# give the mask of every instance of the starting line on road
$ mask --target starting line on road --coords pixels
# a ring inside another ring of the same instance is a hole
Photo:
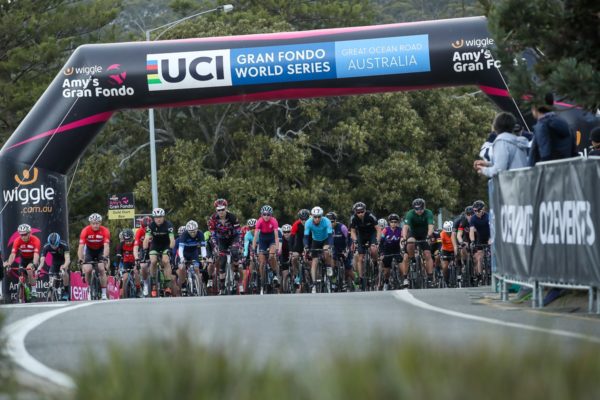
[[[600,344],[600,337],[593,336],[557,329],[548,329],[524,324],[477,316],[446,309],[434,306],[416,298],[407,290],[396,290],[393,295],[398,300],[420,308],[454,317],[466,319],[479,322],[521,329],[538,332],[587,341]]]

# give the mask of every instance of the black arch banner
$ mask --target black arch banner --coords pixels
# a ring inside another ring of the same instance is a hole
[[[284,33],[165,41],[85,45],[76,50],[45,92],[0,151],[2,198],[2,246],[6,244],[20,222],[33,223],[44,238],[51,230],[67,235],[65,175],[115,111],[127,108],[172,107],[191,105],[347,95],[466,85],[477,85],[502,109],[519,114],[489,49],[494,43],[487,30],[487,23],[484,16],[447,20]],[[24,185],[18,182],[32,178],[35,170],[38,174],[36,180]],[[50,188],[53,194],[36,196]],[[53,213],[61,209],[60,219]]]

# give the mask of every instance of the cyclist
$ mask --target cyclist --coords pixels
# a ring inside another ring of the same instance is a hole
[[[33,275],[33,270],[37,268],[39,262],[41,243],[39,239],[31,233],[31,226],[27,224],[20,224],[17,229],[19,235],[14,242],[12,250],[8,260],[4,265],[6,267],[17,268],[21,267],[26,269],[28,277],[29,286],[33,286],[36,285]],[[18,254],[21,258],[19,264],[15,263],[15,259]]]
[[[152,218],[149,216],[144,216],[142,220],[140,226],[135,233],[134,246],[133,250],[135,259],[140,261],[141,273],[141,277],[143,284],[143,294],[146,298],[148,296],[149,292],[148,282],[149,252],[143,250],[143,244],[146,233],[146,229],[152,222]],[[140,246],[142,247],[140,250]]]
[[[381,235],[381,231],[376,216],[366,209],[366,205],[361,202],[357,202],[352,207],[353,214],[350,220],[350,224],[352,241],[352,251],[358,250],[357,264],[361,289],[365,291],[366,283],[364,278],[365,270],[363,263],[364,255],[366,252],[366,247],[370,245],[371,262],[378,259],[378,239]]]
[[[388,216],[387,220],[389,224],[389,226],[383,229],[379,245],[381,253],[383,256],[383,289],[384,291],[389,289],[389,279],[393,260],[401,261],[401,253],[400,242],[402,231],[399,226],[400,218],[398,214],[393,213]]]
[[[139,293],[140,285],[140,278],[138,270],[135,267],[134,242],[134,235],[132,229],[123,229],[120,234],[124,240],[118,246],[116,252],[116,266],[120,266],[121,276],[121,297],[125,298],[128,294],[125,290],[126,283],[129,278],[129,273],[133,273],[136,290]]]
[[[443,224],[443,228],[440,234],[441,241],[442,243],[441,248],[441,252],[440,256],[442,272],[447,286],[449,282],[449,277],[448,270],[449,262],[453,260],[456,253],[452,238],[453,232],[453,221],[445,221]]]
[[[467,246],[469,242],[469,237],[468,233],[470,228],[469,220],[473,214],[473,210],[472,206],[467,206],[464,211],[453,223],[453,230],[452,237],[455,254],[457,257],[460,248],[460,257],[456,258],[459,267],[457,270],[457,281],[461,282],[462,276],[462,267],[466,264],[469,254],[467,250]]]
[[[245,262],[245,274],[244,278],[245,286],[244,290],[247,290],[249,279],[255,290],[254,286],[256,281],[255,276],[255,249],[251,245],[253,241],[254,235],[254,231],[256,223],[256,219],[251,219],[247,220],[247,225],[248,229],[244,236],[244,248],[243,255]]]
[[[242,241],[241,234],[240,225],[236,216],[227,210],[228,202],[224,199],[218,199],[213,203],[216,211],[210,219],[209,226],[213,248],[213,251],[219,252],[215,267],[219,269],[220,288],[224,286],[227,258],[227,253],[231,254],[232,268],[234,273],[236,284],[239,282],[239,274],[240,242]],[[208,271],[212,279],[213,270]],[[208,287],[213,286],[210,278]]]
[[[152,212],[153,222],[149,224],[146,230],[146,234],[143,245],[144,251],[149,251],[150,263],[150,273],[153,277],[157,276],[159,256],[163,270],[165,282],[170,282],[172,287],[165,287],[165,293],[168,294],[170,290],[176,290],[173,280],[172,268],[170,264],[170,259],[169,255],[175,244],[174,231],[171,222],[165,220],[165,211],[161,208],[155,208]],[[152,297],[156,297],[160,294],[153,288],[151,293]]]
[[[43,271],[49,274],[60,274],[62,279],[64,288],[62,296],[62,300],[68,301],[69,297],[69,268],[70,260],[69,247],[67,242],[63,241],[58,233],[53,232],[48,235],[47,242],[42,249],[41,253],[40,264],[38,270],[39,274]],[[48,254],[50,254],[51,262],[51,264],[48,264]]]
[[[287,282],[287,277],[290,272],[291,256],[291,240],[292,242],[291,233],[292,225],[286,224],[281,227],[282,236],[281,241],[281,250],[279,258],[280,260],[280,266],[282,277],[284,284]],[[290,289],[287,286],[282,289],[286,292]]]
[[[196,274],[200,277],[200,261],[201,249],[204,244],[204,233],[200,230],[197,221],[191,220],[186,223],[183,231],[178,239],[177,254],[177,258],[179,262],[177,272],[179,289],[180,291],[186,281],[187,275],[186,264],[190,263]],[[204,282],[209,277],[202,271]]]
[[[99,277],[102,294],[101,295],[102,301],[107,299],[106,291],[107,283],[108,259],[110,248],[110,231],[105,227],[101,225],[102,221],[101,215],[97,213],[92,213],[88,219],[90,224],[81,230],[78,252],[78,256],[79,264],[82,265],[82,270],[85,276],[86,282],[91,282],[91,277],[93,269],[91,262],[97,263]],[[88,297],[92,293],[88,291]]]
[[[326,216],[332,222],[333,238],[333,260],[340,260],[340,264],[344,269],[344,282],[340,282],[337,284],[342,284],[342,289],[347,290],[346,282],[352,284],[353,278],[354,277],[352,269],[352,265],[348,257],[348,243],[349,233],[347,227],[342,223],[338,221],[337,214],[333,211],[329,211]]]
[[[304,226],[306,222],[310,216],[310,211],[307,209],[302,209],[297,213],[298,218],[292,225],[291,235],[292,241],[292,267],[293,273],[296,278],[294,283],[297,288],[300,284],[300,274],[297,273],[299,267],[300,257],[304,252],[304,243],[303,239],[304,235]]]
[[[316,206],[311,211],[311,217],[307,221],[304,228],[304,241],[305,251],[309,248],[308,238],[312,237],[312,243],[310,246],[312,259],[311,270],[312,285],[311,286],[311,292],[316,294],[316,288],[315,284],[316,280],[317,268],[319,257],[319,250],[323,250],[323,255],[327,264],[326,271],[327,276],[330,277],[333,275],[333,260],[329,251],[328,251],[333,244],[333,230],[331,222],[328,218],[323,216],[323,211],[321,207]]]
[[[279,248],[279,237],[277,233],[279,226],[275,217],[273,217],[273,211],[272,207],[268,205],[264,205],[260,210],[261,216],[257,221],[255,228],[255,232],[252,245],[255,249],[258,241],[259,267],[262,282],[265,282],[265,274],[266,254],[268,251],[269,257],[269,262],[274,273],[273,283],[276,288],[279,284],[278,275],[279,274],[276,256],[276,253]],[[261,286],[261,294],[264,292]]]
[[[411,203],[413,208],[405,214],[404,224],[402,232],[402,242],[407,251],[404,255],[402,269],[403,276],[406,277],[408,272],[408,260],[414,258],[415,246],[415,241],[423,253],[425,260],[425,267],[427,275],[427,283],[429,287],[433,286],[433,262],[430,243],[433,237],[434,226],[433,223],[433,214],[431,210],[425,208],[425,200],[418,198]],[[410,282],[404,277],[403,286],[407,287]]]
[[[483,249],[490,243],[490,233],[489,216],[487,212],[484,211],[485,203],[479,199],[473,203],[473,210],[474,214],[469,221],[470,226],[469,235],[471,243],[471,247],[474,251],[474,255],[476,278],[481,283]]]
[[[180,261],[178,253],[179,246],[179,242],[182,235],[186,230],[186,227],[187,226],[183,225],[178,227],[177,233],[175,237],[175,245],[172,251],[171,257],[172,263],[175,266],[179,265]]]

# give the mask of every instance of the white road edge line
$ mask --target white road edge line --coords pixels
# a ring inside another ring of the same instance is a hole
[[[63,313],[94,304],[94,302],[87,302],[34,315],[17,321],[5,327],[2,331],[2,336],[6,337],[7,351],[7,355],[19,366],[25,370],[37,376],[69,389],[75,389],[75,384],[72,378],[62,372],[52,369],[38,361],[26,350],[25,343],[25,339],[29,332],[48,320]]]
[[[600,337],[593,336],[557,329],[547,329],[535,326],[489,318],[472,315],[446,309],[437,307],[429,304],[416,298],[407,290],[396,290],[393,295],[397,299],[401,301],[423,309],[451,316],[480,322],[503,326],[516,328],[566,337],[588,341],[595,343],[600,343]]]

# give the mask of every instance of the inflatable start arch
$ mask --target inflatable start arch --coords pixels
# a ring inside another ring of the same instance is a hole
[[[43,238],[52,230],[67,236],[66,174],[115,111],[127,108],[172,107],[206,104],[348,95],[477,84],[501,109],[520,115],[505,85],[489,48],[494,44],[487,30],[485,17],[459,19],[284,33],[165,41],[85,45],[76,50],[45,92],[0,151],[1,219],[1,243],[5,247],[20,223],[27,223],[40,230]]]

